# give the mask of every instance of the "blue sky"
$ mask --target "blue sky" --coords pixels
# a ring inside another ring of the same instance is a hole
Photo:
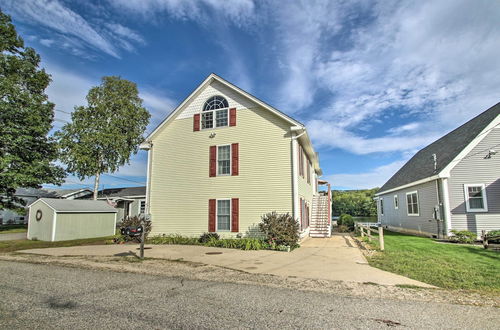
[[[61,127],[75,105],[84,105],[86,92],[105,75],[118,75],[137,83],[145,105],[152,114],[149,132],[210,73],[214,72],[233,83],[306,124],[320,158],[324,176],[337,188],[347,189],[379,187],[419,149],[500,101],[500,24],[500,2],[491,0],[375,1],[319,1],[185,0],[102,0],[98,1],[30,0],[0,0],[0,8],[9,14],[28,45],[33,47],[42,55],[43,65],[54,79],[47,92],[57,110],[55,128]],[[103,176],[102,183],[105,187],[139,185],[145,182],[146,154],[140,151],[129,164],[110,176]],[[68,187],[92,186],[93,178],[81,181],[71,175],[64,185]]]

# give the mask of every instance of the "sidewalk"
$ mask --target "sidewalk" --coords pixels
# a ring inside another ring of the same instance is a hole
[[[301,247],[289,253],[283,252],[262,250],[258,251],[245,251],[233,249],[229,249],[182,245],[146,245],[149,249],[145,251],[145,257],[187,261],[225,267],[252,273],[259,273],[283,276],[331,280],[335,281],[370,282],[385,285],[405,284],[426,287],[433,286],[369,266],[361,252],[349,236],[334,236],[330,238],[310,238],[303,242]],[[56,256],[90,255],[97,256],[124,256],[138,254],[138,245],[97,245],[93,246],[84,246],[38,249],[19,251],[23,253],[40,254]]]

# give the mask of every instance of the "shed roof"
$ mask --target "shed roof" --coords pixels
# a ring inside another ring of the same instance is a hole
[[[110,205],[105,201],[97,200],[73,200],[59,199],[45,198],[41,198],[36,201],[29,206],[40,201],[46,204],[50,207],[57,212],[66,213],[113,213],[117,212],[115,208]]]
[[[500,115],[500,103],[498,103],[477,116],[444,136],[416,153],[406,164],[383,185],[377,194],[381,194],[386,191],[437,175],[444,170],[446,166],[452,162],[466,146],[470,144],[496,117]],[[437,159],[436,169],[435,169],[432,154],[435,154]]]

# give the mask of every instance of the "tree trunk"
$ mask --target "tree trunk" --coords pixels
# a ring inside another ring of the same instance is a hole
[[[93,199],[96,200],[97,200],[98,194],[99,181],[100,177],[100,172],[96,173],[95,178],[94,188]]]

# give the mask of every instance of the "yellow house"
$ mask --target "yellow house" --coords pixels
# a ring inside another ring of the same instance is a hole
[[[301,236],[307,235],[325,237],[330,236],[330,188],[327,194],[318,193],[318,183],[327,183],[319,179],[321,172],[318,155],[314,150],[306,129],[304,125],[216,75],[211,73],[149,136],[140,147],[148,151],[148,162],[146,200],[146,210],[152,221],[152,234],[178,234],[188,236],[197,236],[205,232],[216,232],[224,237],[245,236],[255,234],[262,215],[273,211],[292,214],[300,224]]]

